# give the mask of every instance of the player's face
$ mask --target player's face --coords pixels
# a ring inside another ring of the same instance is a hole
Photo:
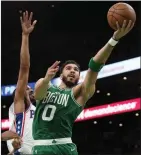
[[[32,91],[31,87],[27,86],[26,92],[29,96],[30,100],[32,103],[35,102],[33,90]]]
[[[69,64],[65,66],[61,75],[61,77],[62,81],[67,85],[65,86],[71,87],[75,86],[78,82],[80,74],[79,69],[77,66],[78,65],[73,64]]]

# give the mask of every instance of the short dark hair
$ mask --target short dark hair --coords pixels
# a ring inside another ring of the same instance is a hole
[[[79,74],[80,72],[80,66],[76,61],[72,60],[67,60],[66,62],[61,65],[60,70],[60,75],[62,73],[65,66],[69,64],[75,64],[79,69]]]

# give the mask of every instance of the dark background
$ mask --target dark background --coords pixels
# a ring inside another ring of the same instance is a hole
[[[16,84],[19,68],[19,59],[21,39],[20,12],[26,10],[34,12],[34,19],[38,20],[36,27],[30,38],[30,46],[31,64],[29,82],[34,82],[45,75],[47,69],[54,61],[59,60],[63,62],[69,59],[76,60],[80,65],[82,71],[87,69],[90,58],[95,55],[100,48],[112,37],[113,31],[109,26],[107,22],[107,10],[116,2],[2,2],[1,9],[1,35],[2,41],[1,45],[2,77],[2,85]],[[75,122],[73,130],[73,140],[77,145],[80,155],[85,155],[94,154],[98,155],[109,154],[122,154],[133,155],[140,154],[140,117],[136,117],[134,112],[123,114],[82,122],[76,123]],[[99,105],[140,97],[140,70],[130,72],[98,80],[96,86],[100,93],[96,93],[93,97],[87,104],[86,108]],[[140,35],[141,37],[140,14],[141,2],[126,2],[129,4],[135,9],[137,16],[137,20],[134,28],[125,38],[121,39],[120,44],[117,45],[107,63],[108,64],[140,56],[141,46],[140,44],[141,40]],[[12,101],[12,97],[2,97],[2,112],[2,118],[8,118],[8,109]],[[5,143],[2,143],[2,154],[8,153]],[[123,123],[123,127],[119,127],[119,123]],[[94,125],[93,121],[97,121],[98,123]],[[127,77],[127,80],[123,80],[123,77]],[[107,97],[107,93],[111,93],[111,95]],[[7,106],[3,109],[3,105]],[[108,123],[112,120],[112,124]]]

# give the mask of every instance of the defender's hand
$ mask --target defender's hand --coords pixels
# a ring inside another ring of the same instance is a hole
[[[54,79],[54,77],[58,71],[59,70],[59,66],[58,66],[60,63],[60,61],[56,61],[52,66],[48,68],[45,78],[45,80],[50,81],[53,77]]]
[[[33,31],[34,27],[37,22],[37,20],[35,20],[32,22],[33,13],[31,12],[29,16],[28,11],[27,11],[23,13],[23,17],[20,17],[21,23],[23,34],[29,35],[27,34],[29,34]]]
[[[19,149],[21,146],[22,141],[20,137],[19,138],[15,138],[13,142],[12,141],[12,145],[14,149],[15,150]]]
[[[128,24],[126,24],[127,22],[125,19],[121,28],[117,20],[116,24],[117,26],[117,31],[114,32],[113,39],[117,40],[117,41],[130,32],[134,25],[134,23],[130,20]]]

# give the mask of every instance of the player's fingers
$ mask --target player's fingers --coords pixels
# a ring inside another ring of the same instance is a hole
[[[55,67],[57,68],[50,69],[50,72],[53,73],[59,70],[59,66]]]
[[[131,25],[132,25],[132,21],[130,19],[127,25],[126,29],[130,29]]]
[[[23,12],[23,20],[25,23],[26,19],[25,12]]]
[[[57,73],[59,69],[59,67],[54,69],[53,69],[48,72],[48,74],[53,75]]]
[[[27,22],[28,20],[28,11],[25,12],[25,18]]]
[[[54,65],[55,67],[58,61],[54,61],[56,62],[54,63],[53,64],[50,68],[54,68]]]
[[[31,12],[29,18],[29,19],[30,24],[33,16],[33,12]]]
[[[124,19],[122,27],[123,29],[127,27],[126,26],[127,21],[125,20]]]
[[[58,72],[59,68],[59,67],[58,65],[55,69],[55,72]]]
[[[117,30],[120,30],[120,26],[117,20],[116,22]]]
[[[132,23],[130,27],[130,31],[134,26],[134,23]]]
[[[60,61],[57,61],[53,66],[55,69],[60,63]]]
[[[37,20],[35,20],[32,25],[33,26],[35,26],[37,22]]]
[[[60,61],[56,61],[50,68],[56,68],[60,63]]]
[[[23,22],[23,20],[21,16],[20,19],[21,25]]]
[[[133,25],[133,22],[130,20],[127,27],[129,29],[131,29]]]

